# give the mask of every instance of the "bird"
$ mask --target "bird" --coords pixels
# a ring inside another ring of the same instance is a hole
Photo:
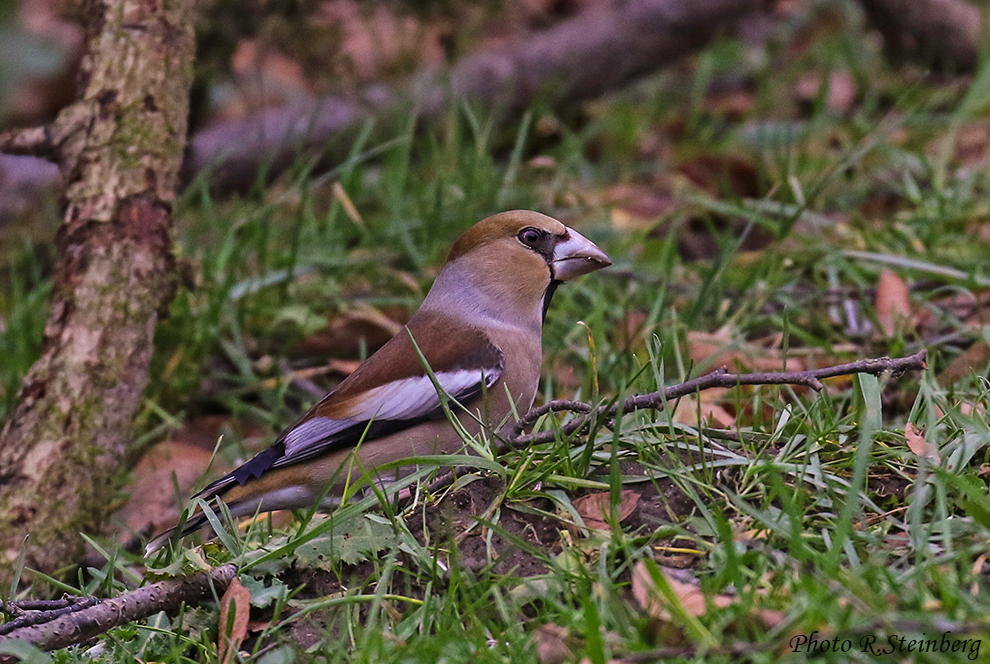
[[[466,447],[461,435],[447,416],[438,386],[460,407],[450,408],[464,429],[474,437],[483,429],[503,437],[515,424],[515,413],[527,413],[535,400],[542,364],[542,328],[552,297],[562,283],[613,264],[608,255],[584,236],[553,218],[531,210],[513,210],[488,217],[467,230],[456,241],[417,312],[399,332],[275,439],[272,445],[198,493],[193,499],[222,499],[234,519],[276,510],[310,508],[319,500],[319,509],[328,510],[339,504],[339,494],[347,484],[382,465],[415,456],[457,453]],[[208,520],[201,512],[151,540],[146,549],[150,555],[170,540],[199,530]]]

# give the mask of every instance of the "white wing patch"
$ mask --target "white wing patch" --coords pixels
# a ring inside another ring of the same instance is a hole
[[[356,420],[348,419],[335,420],[324,417],[317,417],[308,420],[295,427],[285,435],[284,441],[287,455],[291,455],[317,441],[323,440],[356,424]]]
[[[356,407],[351,409],[351,418],[358,420],[397,420],[418,418],[440,407],[440,401],[435,387],[428,376],[422,375],[401,379],[366,392],[366,398]],[[468,370],[464,369],[445,373],[435,372],[437,381],[446,393],[454,398],[478,385],[483,372],[476,369]],[[499,374],[497,370],[484,371],[485,386],[489,388]]]
[[[324,417],[316,417],[302,423],[287,434],[284,440],[286,447],[286,457],[294,457],[308,447],[355,425],[372,421],[414,420],[428,416],[442,406],[437,391],[429,376],[423,375],[400,379],[365,392],[360,402],[351,407],[346,419],[331,419]],[[447,372],[435,372],[435,376],[442,389],[455,400],[479,386],[479,378],[483,378],[486,389],[491,387],[501,374],[501,366],[483,369],[463,369]]]

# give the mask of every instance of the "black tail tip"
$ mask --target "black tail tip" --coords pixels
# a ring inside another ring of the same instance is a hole
[[[183,523],[181,522],[177,526],[167,530],[151,539],[145,547],[145,557],[150,556],[163,548],[173,539],[177,542],[182,538],[200,529],[206,524],[207,520],[204,515],[200,514],[189,518]]]

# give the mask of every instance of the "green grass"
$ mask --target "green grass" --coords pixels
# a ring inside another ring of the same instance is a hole
[[[142,446],[204,413],[251,421],[274,435],[314,399],[280,375],[327,361],[303,343],[327,324],[361,308],[414,311],[455,236],[488,213],[526,206],[563,217],[609,251],[617,265],[559,290],[546,326],[544,396],[602,400],[655,389],[702,372],[726,350],[759,347],[782,367],[787,358],[823,363],[930,348],[930,370],[921,375],[831,382],[823,395],[776,387],[731,390],[718,401],[735,416],[732,432],[664,413],[637,412],[591,434],[495,455],[483,471],[461,476],[454,487],[484,501],[436,530],[423,525],[443,510],[424,488],[404,507],[385,494],[356,495],[332,518],[309,514],[275,533],[264,522],[198,551],[186,548],[155,563],[171,572],[238,559],[264,625],[243,647],[246,660],[261,662],[536,662],[550,641],[539,628],[551,625],[565,647],[562,661],[778,662],[813,658],[789,645],[798,634],[850,642],[850,652],[813,655],[820,662],[963,662],[959,652],[874,655],[862,652],[865,637],[886,648],[888,637],[981,639],[980,659],[990,650],[990,593],[986,581],[990,517],[986,473],[990,459],[988,366],[943,385],[942,372],[968,345],[990,335],[954,304],[985,296],[990,278],[986,158],[971,164],[955,155],[952,139],[986,117],[988,66],[965,88],[930,84],[887,68],[849,15],[845,29],[819,31],[798,58],[775,46],[761,63],[736,42],[718,44],[690,62],[565,118],[536,108],[511,129],[498,128],[479,108],[456,108],[439,127],[413,134],[410,120],[380,146],[363,134],[346,162],[327,175],[311,175],[305,162],[273,184],[232,200],[213,200],[204,181],[184,193],[176,214],[178,252],[195,273],[196,289],[181,292],[159,329],[146,407],[138,419]],[[103,661],[217,662],[216,609],[209,604],[115,630],[100,643]],[[10,409],[19,380],[39,351],[48,282],[28,251],[4,278],[0,408]],[[888,338],[875,334],[874,287],[886,268],[912,286],[911,306],[927,318]],[[574,502],[588,491],[606,491],[617,508],[625,489],[643,494],[634,528],[611,517],[611,532],[587,530]],[[617,184],[677,193],[672,210],[630,226],[619,223],[609,193]],[[113,562],[80,574],[74,591],[105,596],[133,586],[142,561],[105,543]],[[803,106],[793,100],[796,81],[847,70],[861,96],[845,111],[829,110],[824,92]],[[741,195],[728,179],[713,176],[704,188],[685,176],[684,164],[701,157],[747,163],[758,196]],[[753,81],[753,105],[739,116],[722,114],[703,91],[735,75]],[[689,569],[709,603],[702,616],[691,612],[654,562]],[[714,249],[701,260],[685,260],[678,247],[687,229],[704,230]],[[940,453],[936,464],[911,453],[904,432],[911,421]],[[633,570],[646,570],[649,596],[667,611],[647,610],[634,596]],[[234,436],[217,453],[229,461],[252,452]],[[716,334],[716,352],[697,357],[697,333]],[[760,232],[767,238],[756,253],[743,250],[740,234]],[[75,651],[55,654],[58,661],[79,661]],[[517,555],[507,569],[496,554]]]

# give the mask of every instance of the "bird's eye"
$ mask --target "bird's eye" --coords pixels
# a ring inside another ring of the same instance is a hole
[[[543,236],[543,234],[540,230],[530,227],[522,230],[517,236],[522,243],[533,248],[539,243]]]

